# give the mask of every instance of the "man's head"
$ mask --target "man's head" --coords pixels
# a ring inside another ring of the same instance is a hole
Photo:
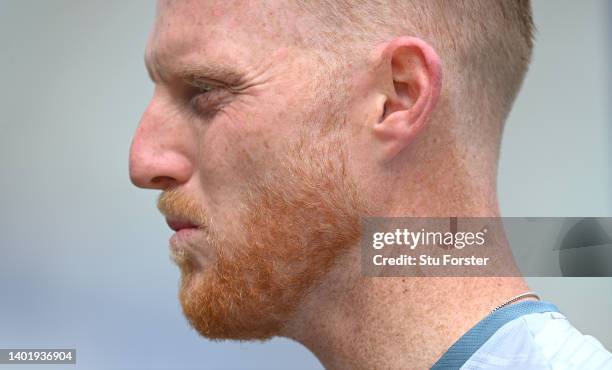
[[[146,64],[157,87],[135,134],[130,155],[130,177],[137,186],[163,190],[158,207],[171,222],[196,225],[198,229],[179,231],[172,240],[172,255],[182,271],[181,300],[186,317],[201,334],[214,338],[264,339],[280,333],[306,296],[317,288],[317,283],[359,239],[360,217],[367,215],[437,215],[491,212],[499,138],[503,123],[526,70],[531,48],[530,8],[524,1],[347,1],[279,2],[187,1],[160,1],[156,23],[147,45]]]

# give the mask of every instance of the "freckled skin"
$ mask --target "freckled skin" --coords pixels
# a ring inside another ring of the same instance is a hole
[[[157,204],[162,213],[183,216],[202,229],[191,239],[172,250],[174,260],[182,270],[180,298],[184,313],[194,328],[207,337],[221,339],[266,339],[281,334],[280,328],[290,319],[307,290],[329,270],[338,254],[355,243],[359,233],[359,215],[365,211],[346,166],[345,142],[338,131],[328,129],[346,120],[337,102],[325,98],[330,92],[322,90],[323,71],[310,50],[298,48],[291,38],[291,28],[281,16],[276,22],[260,22],[269,11],[272,3],[256,8],[240,3],[161,2],[156,24],[147,45],[146,62],[156,84],[155,93],[141,120],[131,148],[130,169],[133,182],[139,186],[165,190]],[[203,93],[187,81],[182,71],[188,66],[230,66],[240,81],[231,83],[222,77],[208,78],[219,84]]]
[[[155,52],[160,59],[181,62],[204,63],[227,62],[244,72],[247,87],[234,94],[227,93],[228,103],[211,119],[204,122],[194,122],[181,112],[173,112],[174,108],[170,102],[172,92],[164,86],[157,85],[154,97],[139,127],[139,132],[158,130],[162,126],[172,125],[175,134],[198,138],[187,142],[177,143],[175,150],[184,154],[198,171],[186,186],[208,206],[211,214],[230,222],[233,216],[226,205],[240,203],[241,184],[256,173],[266,169],[278,151],[279,143],[295,137],[298,129],[294,122],[299,121],[303,112],[295,107],[303,107],[305,102],[312,101],[315,88],[311,80],[304,78],[296,79],[295,76],[312,76],[317,74],[316,66],[303,61],[310,56],[293,47],[289,33],[290,27],[273,28],[265,22],[267,9],[273,6],[269,1],[265,5],[245,8],[247,2],[195,2],[191,1],[177,2],[162,1],[159,6],[159,15],[147,47],[148,52]],[[160,140],[159,145],[167,145]]]
[[[232,89],[215,88],[206,104],[197,105],[210,114],[202,115],[193,108],[194,90],[176,77],[156,82],[155,92],[139,123],[130,152],[130,177],[137,186],[165,191],[159,205],[163,212],[177,211],[211,227],[206,235],[175,256],[184,276],[180,297],[187,318],[202,334],[213,338],[266,339],[279,334],[297,340],[312,350],[328,369],[392,369],[427,368],[459,336],[485,314],[492,303],[526,290],[523,280],[483,279],[366,279],[360,274],[358,217],[370,214],[394,216],[471,215],[489,216],[496,212],[496,202],[473,203],[469,185],[461,173],[445,126],[427,126],[392,162],[383,160],[388,146],[396,144],[411,126],[398,119],[383,143],[373,132],[387,127],[386,108],[402,106],[393,89],[397,85],[383,53],[392,42],[374,47],[369,60],[343,65],[344,75],[334,75],[318,52],[297,43],[297,31],[312,30],[316,25],[288,10],[285,1],[242,1],[164,0],[159,3],[158,17],[147,44],[146,59],[155,76],[182,65],[229,65],[241,75],[242,84]],[[406,64],[417,70],[410,80],[427,81],[427,71],[412,61]],[[405,116],[428,118],[431,112],[409,111]],[[408,95],[427,90],[406,88]],[[436,140],[435,150],[425,150]]]

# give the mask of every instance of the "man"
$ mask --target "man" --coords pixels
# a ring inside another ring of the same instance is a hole
[[[130,177],[138,187],[163,190],[157,205],[176,234],[170,239],[171,254],[183,273],[179,296],[186,318],[201,335],[215,339],[265,340],[274,336],[290,337],[308,347],[328,369],[517,368],[546,369],[578,354],[584,367],[612,367],[608,352],[573,329],[553,305],[536,301],[521,277],[409,278],[368,278],[360,274],[360,221],[367,216],[499,216],[495,180],[502,127],[526,72],[532,49],[532,25],[529,1],[466,0],[462,1],[399,0],[377,1],[327,0],[305,1],[160,1],[156,23],[146,47],[146,65],[156,86],[154,95],[142,118],[130,149]],[[554,331],[585,345],[566,347],[572,352],[555,353],[562,346],[541,347]],[[508,305],[490,315],[491,309],[504,303]]]

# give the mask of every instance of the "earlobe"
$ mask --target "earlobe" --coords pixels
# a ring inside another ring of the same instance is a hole
[[[380,160],[384,162],[390,161],[414,141],[415,137],[421,132],[429,121],[440,94],[441,86],[441,73],[440,60],[434,49],[423,40],[412,37],[400,37],[388,43],[381,54],[383,71],[382,75],[386,80],[385,85],[392,86],[384,101],[380,118],[373,128],[379,146]]]

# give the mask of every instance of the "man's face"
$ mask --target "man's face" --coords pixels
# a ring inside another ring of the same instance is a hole
[[[263,339],[278,334],[299,306],[301,300],[347,247],[356,243],[359,237],[359,218],[366,210],[349,167],[346,95],[334,82],[339,78],[322,66],[315,52],[295,46],[295,14],[267,2],[257,5],[251,1],[229,6],[229,2],[163,1],[146,50],[147,65],[156,84],[154,95],[141,120],[133,141],[130,156],[130,175],[135,185],[163,190],[157,206],[171,223],[196,226],[176,232],[171,241],[171,252],[182,273],[180,299],[186,317],[201,334],[212,338]]]

